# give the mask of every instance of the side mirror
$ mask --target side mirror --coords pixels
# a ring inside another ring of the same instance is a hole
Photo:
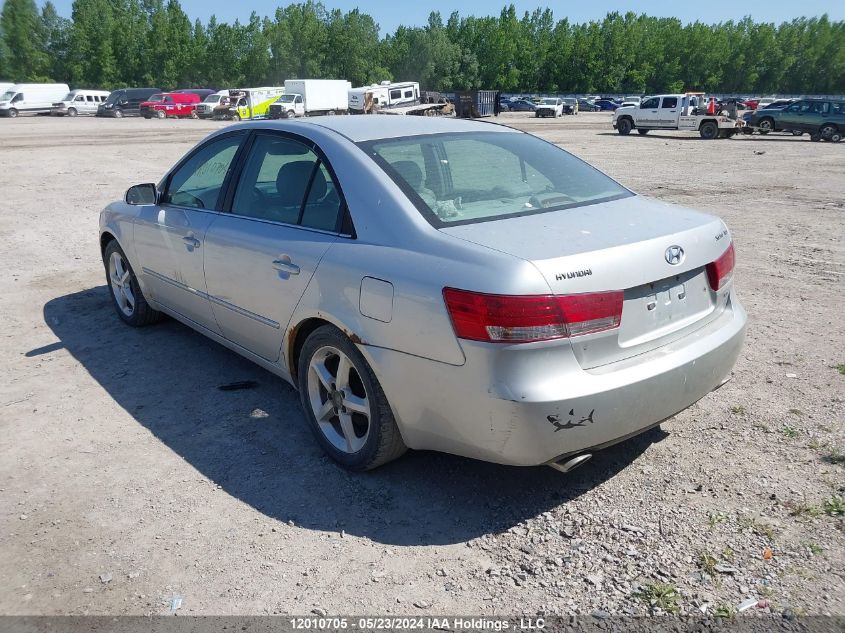
[[[149,205],[156,204],[158,200],[158,194],[155,183],[145,183],[130,187],[125,194],[125,202],[131,205]]]

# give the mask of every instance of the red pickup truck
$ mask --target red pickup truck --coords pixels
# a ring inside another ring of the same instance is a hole
[[[145,102],[140,105],[140,112],[143,117],[149,119],[155,117],[162,119],[168,117],[188,117],[192,116],[195,104],[200,102],[202,98],[197,94],[191,93],[173,92],[175,93],[163,93],[159,95],[153,95],[149,101]]]

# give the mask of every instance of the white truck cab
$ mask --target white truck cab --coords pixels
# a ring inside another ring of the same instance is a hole
[[[642,136],[652,130],[698,131],[703,139],[728,138],[741,130],[744,121],[719,114],[708,114],[706,111],[704,93],[669,94],[646,97],[637,105],[627,105],[619,108],[613,113],[612,126],[622,135],[628,135],[634,129]]]

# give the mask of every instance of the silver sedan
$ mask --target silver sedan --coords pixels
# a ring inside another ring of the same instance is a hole
[[[585,461],[593,451],[653,427],[699,400],[728,379],[743,342],[746,316],[733,289],[734,249],[729,231],[717,217],[640,197],[565,151],[529,134],[487,123],[384,115],[238,124],[213,133],[196,146],[156,184],[138,184],[100,214],[100,245],[117,315],[130,326],[144,326],[168,314],[297,386],[307,421],[324,450],[347,469],[364,470],[389,462],[409,448],[438,450],[504,464],[549,465],[565,471]]]

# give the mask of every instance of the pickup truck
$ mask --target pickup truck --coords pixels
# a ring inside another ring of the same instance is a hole
[[[559,98],[543,98],[536,107],[535,112],[535,117],[561,117],[563,114],[563,101]]]
[[[741,130],[744,122],[719,114],[707,114],[702,93],[687,93],[650,96],[642,100],[640,104],[621,107],[615,110],[612,121],[613,127],[621,135],[628,135],[634,129],[643,136],[653,130],[698,131],[702,139],[728,138]]]

